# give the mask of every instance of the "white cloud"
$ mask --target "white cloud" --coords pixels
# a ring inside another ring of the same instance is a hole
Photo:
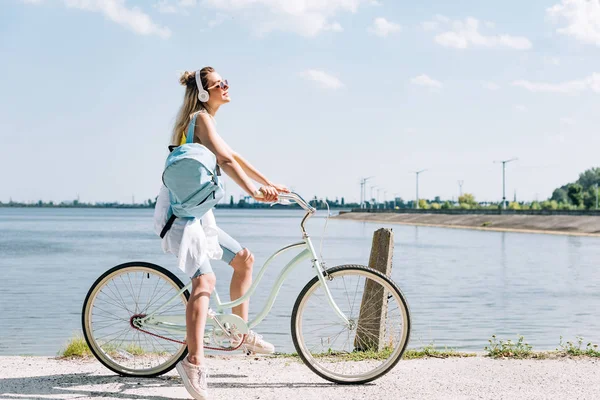
[[[518,50],[526,50],[531,48],[532,44],[527,38],[519,36],[513,36],[505,34],[499,35],[491,35],[487,36],[479,32],[480,25],[480,21],[472,17],[468,17],[463,21],[458,20],[451,23],[452,27],[451,30],[441,33],[435,36],[435,41],[442,46],[464,49],[471,47],[505,47]]]
[[[341,32],[343,31],[343,27],[337,22],[333,22],[335,23],[330,24],[323,29],[331,31],[336,32]]]
[[[558,33],[572,37],[585,43],[600,45],[600,1],[596,0],[561,0],[561,3],[555,5],[547,9],[547,15],[556,20],[565,20],[567,25],[564,27],[557,29]]]
[[[553,65],[557,66],[560,65],[560,59],[556,57],[544,57],[544,62],[547,64]]]
[[[180,9],[178,7],[171,3],[167,0],[161,0],[160,2],[155,4],[154,6],[160,13],[171,14],[179,13]]]
[[[425,86],[434,89],[440,89],[444,86],[443,85],[442,83],[432,78],[425,74],[423,74],[411,79],[411,83],[412,83],[416,85]]]
[[[375,5],[379,3],[369,0],[244,0],[205,0],[202,4],[209,7],[237,16],[242,20],[249,24],[260,34],[267,34],[273,31],[284,31],[296,33],[308,37],[313,37],[325,31],[341,32],[342,28],[340,24],[332,19],[337,15],[344,12],[355,13],[361,5]]]
[[[300,75],[304,78],[318,83],[321,87],[329,89],[338,89],[343,87],[344,85],[338,78],[327,73],[321,70],[309,69],[310,70],[303,71]]]
[[[430,31],[437,30],[440,26],[441,24],[450,22],[449,18],[443,15],[438,14],[430,21],[426,21],[422,23],[421,22],[421,27],[426,31]]]
[[[107,18],[141,35],[158,35],[159,37],[166,38],[170,37],[171,31],[166,27],[162,27],[153,22],[149,15],[145,14],[141,9],[137,7],[127,8],[124,0],[64,0],[65,5],[70,8],[75,8],[88,11],[101,13]]]
[[[196,6],[197,2],[196,0],[181,0],[177,1],[173,0],[161,0],[152,7],[156,8],[160,13],[189,15],[188,8]]]
[[[392,33],[398,32],[402,29],[400,25],[389,21],[382,17],[380,17],[375,19],[372,26],[368,28],[369,32],[381,37],[386,37]]]
[[[43,0],[21,0],[21,2],[28,4],[41,4]]]
[[[493,82],[484,82],[483,85],[484,88],[488,90],[495,91],[500,89],[500,86],[497,84]]]
[[[567,94],[573,94],[589,90],[600,94],[600,73],[594,73],[588,77],[578,80],[573,80],[565,82],[557,83],[531,82],[532,81],[522,80],[514,81],[512,85],[524,88],[532,92],[543,92]]]

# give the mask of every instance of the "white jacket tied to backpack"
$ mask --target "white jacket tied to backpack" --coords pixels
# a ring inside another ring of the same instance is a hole
[[[209,210],[201,219],[195,218],[191,219],[177,218],[162,240],[162,251],[174,254],[178,259],[178,267],[191,278],[200,266],[208,259],[221,259],[223,253],[218,241],[218,234],[216,222],[213,211]],[[169,217],[170,200],[168,189],[162,184],[154,211],[154,230],[158,236],[166,224]]]

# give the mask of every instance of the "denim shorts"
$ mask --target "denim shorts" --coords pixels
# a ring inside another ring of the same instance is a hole
[[[236,255],[238,253],[243,249],[239,242],[237,241],[228,234],[221,229],[222,228],[217,227],[218,231],[218,240],[223,253],[221,260],[229,265]],[[195,278],[204,274],[213,273],[213,269],[212,268],[209,260],[206,260],[198,269],[192,278]]]

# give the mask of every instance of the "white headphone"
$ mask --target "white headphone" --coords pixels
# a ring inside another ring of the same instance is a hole
[[[200,74],[200,70],[195,71],[195,78],[197,87],[199,91],[198,95],[198,99],[202,102],[204,103],[208,101],[209,99],[209,92],[204,89],[202,85]]]

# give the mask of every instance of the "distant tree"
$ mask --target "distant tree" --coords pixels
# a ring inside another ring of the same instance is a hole
[[[569,199],[571,203],[577,207],[578,207],[583,204],[583,188],[581,184],[576,183],[574,184],[570,184],[567,188],[567,194]]]
[[[477,204],[477,202],[475,200],[474,195],[469,193],[466,193],[462,195],[458,198],[459,204],[466,204],[470,206],[476,206]]]
[[[513,210],[520,210],[521,208],[519,203],[514,201],[509,203],[508,209]]]
[[[599,193],[597,193],[597,189],[595,185],[591,186],[588,190],[584,191],[583,196],[583,204],[585,208],[590,209],[595,209],[596,207],[596,198]]]
[[[452,204],[448,201],[445,201],[441,206],[442,209],[448,209],[452,208]]]
[[[428,202],[427,204],[427,200],[423,199],[419,199],[419,208],[424,209],[428,209],[430,208]]]
[[[344,206],[345,204],[345,200],[343,196],[341,199],[341,205]]]
[[[551,201],[545,201],[541,203],[541,205],[542,209],[547,210],[557,210],[558,208],[558,202],[554,200],[549,200]]]
[[[564,188],[558,188],[556,189],[555,189],[550,199],[551,200],[557,201],[559,203],[567,203],[569,200],[567,192],[568,191]]]
[[[580,184],[584,190],[589,188],[597,184],[600,184],[600,167],[592,168],[587,170],[580,174],[579,178],[576,183]]]
[[[431,203],[431,208],[434,209],[438,210],[442,208],[442,205],[438,202],[435,202]]]
[[[533,210],[540,210],[541,208],[541,206],[539,202],[535,201],[533,203],[532,201],[530,208]]]
[[[441,203],[441,201],[440,196],[435,196],[434,201],[436,203]]]
[[[230,197],[230,201],[229,204],[232,208],[234,205],[234,198],[232,194]]]
[[[559,203],[558,205],[558,209],[563,210],[572,210],[577,208],[577,206],[569,204],[570,203]]]

